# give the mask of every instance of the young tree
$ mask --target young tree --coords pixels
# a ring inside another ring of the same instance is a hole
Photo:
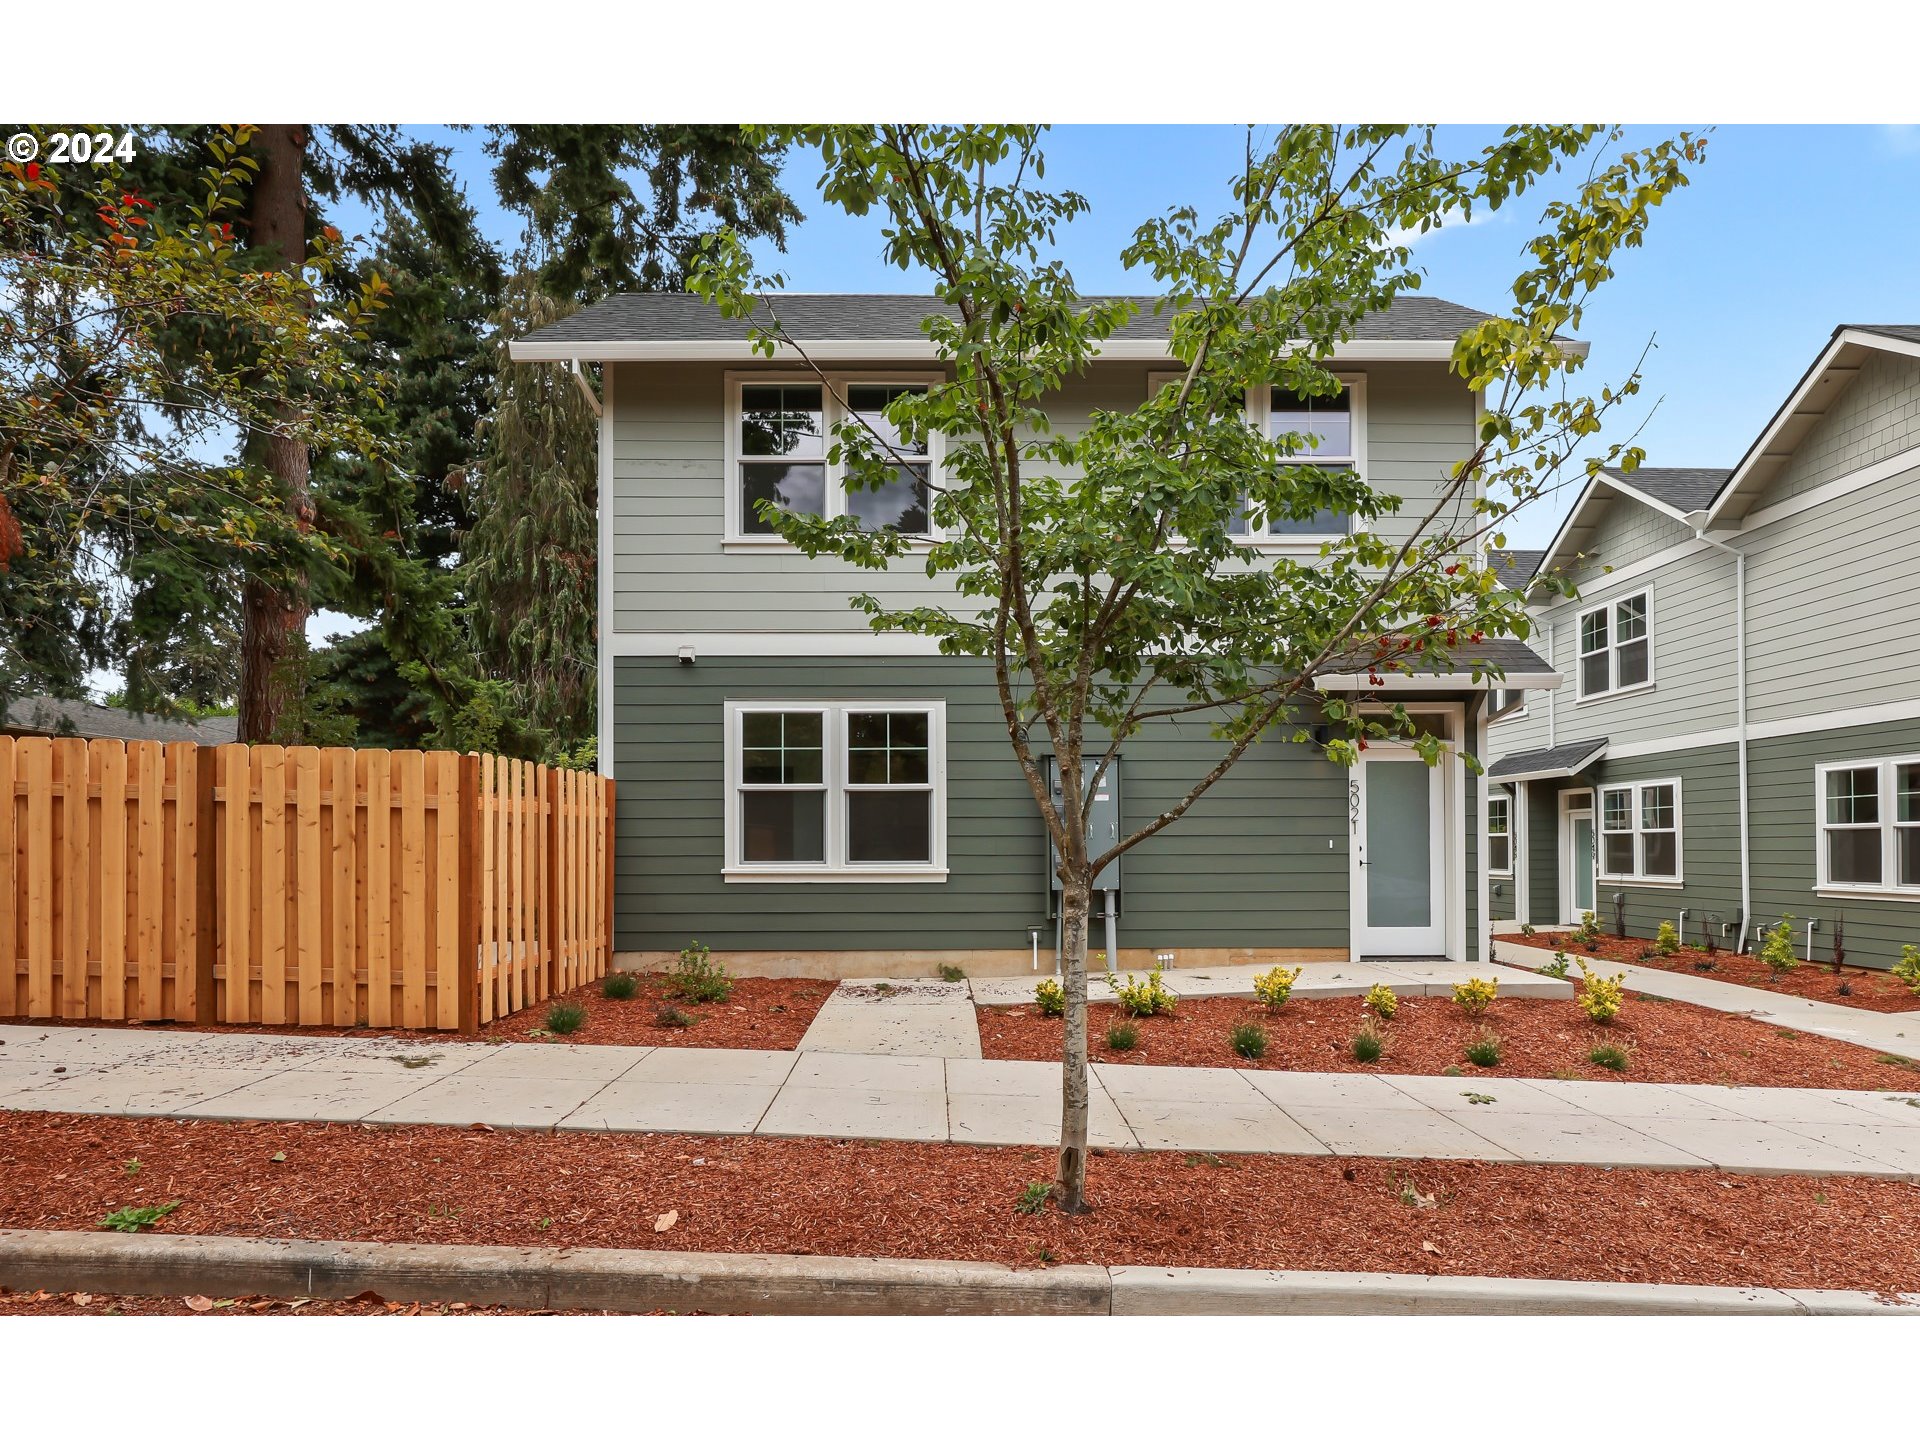
[[[1348,764],[1371,738],[1409,732],[1404,709],[1367,706],[1316,690],[1323,678],[1435,668],[1498,676],[1475,647],[1486,636],[1526,636],[1525,614],[1479,559],[1507,514],[1555,486],[1610,410],[1638,391],[1638,375],[1589,398],[1567,383],[1582,363],[1561,337],[1703,150],[1690,135],[1616,154],[1617,135],[1589,126],[1516,127],[1475,154],[1445,155],[1430,128],[1291,126],[1248,155],[1220,217],[1186,206],[1140,225],[1123,259],[1151,275],[1171,324],[1170,352],[1184,373],[1132,411],[1099,411],[1074,435],[1053,433],[1043,404],[1137,312],[1130,301],[1081,297],[1054,248],[1059,227],[1087,209],[1081,196],[1046,190],[1038,133],[1030,127],[815,127],[792,133],[821,151],[824,197],[853,214],[881,213],[890,261],[930,272],[945,310],[926,326],[953,379],[888,406],[889,427],[910,440],[937,431],[948,439],[925,569],[953,580],[954,603],[901,608],[857,597],[873,628],[936,638],[943,653],[991,660],[1011,748],[1059,857],[1067,1011],[1056,1203],[1068,1213],[1087,1209],[1087,935],[1093,880],[1107,865],[1178,820],[1264,736],[1312,743],[1312,725],[1328,725],[1327,754]],[[1334,353],[1362,321],[1420,283],[1405,237],[1503,205],[1560,172],[1579,173],[1570,197],[1551,200],[1514,285],[1512,313],[1477,324],[1455,346],[1452,368],[1486,403],[1475,444],[1401,542],[1382,539],[1374,523],[1402,508],[1344,468],[1314,465],[1310,436],[1262,434],[1245,424],[1244,395],[1257,384],[1335,395]],[[1119,749],[1146,724],[1178,717],[1211,717],[1219,758],[1176,803],[1098,853],[1087,842],[1091,801]],[[758,277],[736,236],[712,243],[692,286],[751,327],[763,354],[787,346],[810,365],[806,339],[781,325],[777,277]],[[908,552],[897,533],[762,506],[763,516],[803,551],[882,569]],[[1351,533],[1308,559],[1249,564],[1229,532],[1243,517],[1307,519],[1326,509],[1356,517]],[[898,481],[893,442],[857,420],[839,427],[832,450],[858,488]],[[1638,451],[1615,443],[1583,465],[1637,465]],[[1058,763],[1060,801],[1043,778],[1042,744]],[[1442,742],[1417,734],[1419,753],[1435,764]]]

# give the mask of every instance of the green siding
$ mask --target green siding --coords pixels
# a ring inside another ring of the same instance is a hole
[[[1534,781],[1527,784],[1529,895],[1530,923],[1540,927],[1558,922],[1560,905],[1558,870],[1559,841],[1558,824],[1560,787],[1549,781]]]
[[[616,934],[618,949],[671,950],[697,937],[717,949],[894,949],[1025,948],[1028,926],[1045,918],[1044,840],[1040,820],[1011,755],[989,666],[969,659],[712,658],[684,667],[669,659],[622,658],[615,661],[614,773],[619,781]],[[888,697],[946,701],[949,879],[930,884],[727,884],[720,875],[724,837],[723,703],[728,699]],[[1275,740],[1258,745],[1182,819],[1123,858],[1121,943],[1128,947],[1346,947],[1348,943],[1348,776],[1310,746]],[[1203,722],[1154,724],[1123,752],[1123,822],[1135,828],[1174,803],[1220,755]],[[1468,936],[1477,950],[1477,884],[1468,861]]]

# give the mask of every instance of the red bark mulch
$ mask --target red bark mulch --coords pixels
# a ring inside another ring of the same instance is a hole
[[[13,1317],[78,1316],[258,1316],[262,1315],[347,1316],[470,1316],[604,1314],[617,1312],[593,1311],[530,1310],[460,1303],[430,1304],[387,1301],[373,1294],[342,1300],[330,1300],[250,1295],[237,1297],[112,1295],[84,1292],[13,1291],[0,1286],[0,1321]]]
[[[1587,958],[1591,967],[1596,957],[1748,986],[1762,991],[1885,1013],[1920,1012],[1920,996],[1885,971],[1844,964],[1837,976],[1829,963],[1804,961],[1796,968],[1777,976],[1754,955],[1718,950],[1710,954],[1684,947],[1671,956],[1658,954],[1647,940],[1604,935],[1591,953],[1574,939],[1573,931],[1537,931],[1532,937],[1505,933],[1498,939],[1547,951],[1562,950],[1572,958]]]
[[[1384,1057],[1370,1064],[1355,1059],[1348,1045],[1367,1015],[1358,998],[1296,998],[1274,1013],[1252,999],[1192,998],[1180,1001],[1176,1013],[1131,1020],[1113,1003],[1090,1006],[1090,1057],[1104,1063],[1222,1067],[1298,1071],[1438,1075],[1452,1065],[1464,1072],[1516,1078],[1611,1079],[1649,1083],[1737,1084],[1874,1090],[1920,1087],[1920,1072],[1897,1056],[1881,1062],[1869,1049],[1679,1002],[1630,994],[1619,1018],[1604,1027],[1587,1020],[1573,999],[1497,999],[1481,1019],[1470,1018],[1446,997],[1402,998],[1394,1020],[1379,1025],[1388,1039]],[[1027,1006],[978,1008],[982,1053],[988,1059],[1059,1060],[1063,1023]],[[1230,1030],[1242,1023],[1258,1024],[1267,1032],[1269,1047],[1261,1060],[1244,1059],[1230,1048]],[[1484,1025],[1503,1042],[1500,1063],[1483,1071],[1466,1057],[1464,1046]],[[1629,1051],[1629,1069],[1621,1074],[1591,1063],[1588,1051],[1604,1043]],[[1132,1051],[1113,1051],[1106,1042],[1108,1028],[1124,1021],[1135,1026],[1140,1044]]]
[[[1027,1182],[1052,1178],[1052,1151],[917,1143],[533,1132],[90,1117],[0,1113],[0,1226],[91,1231],[114,1208],[179,1199],[162,1232],[407,1242],[622,1247],[642,1249],[963,1259],[1030,1265],[1051,1262],[1414,1272],[1633,1282],[1826,1287],[1889,1291],[1920,1290],[1920,1185],[1855,1177],[1770,1177],[1511,1164],[1096,1152],[1089,1165],[1090,1216],[1018,1215],[1012,1203]],[[653,1225],[669,1209],[680,1218],[662,1234]]]
[[[637,995],[622,1002],[605,998],[599,980],[482,1025],[476,1037],[453,1032],[386,1028],[207,1023],[148,1026],[136,1021],[7,1018],[36,1026],[79,1026],[91,1028],[164,1028],[180,1030],[296,1036],[377,1036],[424,1043],[477,1039],[486,1041],[793,1050],[836,984],[832,980],[738,977],[727,1000],[700,1005],[667,995],[664,975],[640,974]],[[583,1006],[589,1015],[581,1029],[565,1036],[543,1033],[548,1008],[562,1000]],[[692,1017],[694,1024],[684,1029],[659,1023],[661,1009],[670,1004]]]

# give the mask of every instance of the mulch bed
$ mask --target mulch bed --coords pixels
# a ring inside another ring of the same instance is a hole
[[[1718,950],[1710,954],[1684,947],[1670,957],[1654,951],[1647,940],[1604,935],[1593,952],[1576,942],[1571,931],[1538,931],[1532,936],[1502,934],[1499,940],[1552,952],[1561,949],[1572,958],[1586,958],[1591,967],[1596,957],[1749,986],[1762,991],[1885,1013],[1920,1012],[1920,996],[1885,971],[1844,964],[1837,976],[1830,965],[1816,960],[1777,976],[1754,955]]]
[[[1128,1020],[1115,1004],[1090,1006],[1090,1056],[1105,1063],[1331,1072],[1438,1075],[1455,1066],[1463,1073],[1513,1077],[1871,1089],[1920,1088],[1920,1070],[1897,1056],[1881,1062],[1870,1049],[1692,1005],[1630,994],[1620,1017],[1605,1027],[1590,1022],[1571,999],[1498,999],[1481,1020],[1467,1016],[1446,997],[1402,998],[1394,1020],[1379,1025],[1389,1041],[1384,1056],[1371,1064],[1354,1059],[1348,1044],[1366,1016],[1358,998],[1296,998],[1274,1013],[1252,999],[1197,998],[1182,999],[1175,1014]],[[982,1053],[989,1060],[1057,1060],[1061,1057],[1063,1020],[1046,1018],[1029,1006],[978,1008]],[[1232,1050],[1228,1034],[1242,1023],[1258,1024],[1268,1033],[1269,1047],[1261,1060],[1244,1059]],[[1498,1066],[1482,1070],[1468,1059],[1463,1047],[1485,1025],[1500,1037],[1503,1053]],[[1589,1062],[1589,1050],[1603,1043],[1629,1050],[1629,1069],[1622,1074]],[[1108,1028],[1125,1020],[1136,1028],[1140,1044],[1132,1051],[1113,1051],[1106,1042]]]
[[[1764,1177],[1512,1164],[1096,1152],[1089,1165],[1090,1216],[1018,1215],[1012,1203],[1026,1183],[1052,1177],[1051,1150],[890,1142],[513,1132],[470,1129],[207,1122],[13,1113],[0,1115],[0,1226],[86,1231],[119,1206],[183,1200],[159,1227],[167,1233],[961,1259],[1032,1265],[1052,1262],[1381,1271],[1617,1281],[1920,1290],[1920,1185],[1864,1178]],[[663,1233],[654,1222],[671,1210],[679,1219]]]
[[[620,1002],[603,997],[598,980],[481,1026],[477,1036],[462,1036],[457,1032],[365,1027],[145,1023],[137,1021],[39,1019],[19,1022],[41,1027],[146,1028],[294,1036],[378,1036],[425,1043],[478,1039],[486,1041],[793,1050],[836,984],[832,980],[738,977],[727,1000],[703,1005],[671,998],[665,991],[665,976],[642,974],[635,997]],[[564,1000],[586,1008],[587,1022],[566,1037],[545,1032],[544,1023],[549,1007]],[[669,1003],[693,1018],[695,1024],[681,1029],[660,1024],[659,1013]]]
[[[387,1301],[373,1294],[340,1301],[289,1297],[127,1296],[84,1292],[12,1291],[0,1286],[0,1319],[33,1316],[256,1316],[260,1315],[351,1316],[471,1316],[605,1314],[616,1312],[592,1311],[531,1310],[460,1303],[430,1304]]]

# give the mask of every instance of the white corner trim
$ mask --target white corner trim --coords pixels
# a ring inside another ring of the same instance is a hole
[[[851,629],[835,631],[664,631],[615,631],[606,646],[615,657],[676,658],[684,647],[693,649],[696,663],[703,658],[736,658],[940,656],[937,639],[902,633]]]
[[[615,408],[615,367],[602,366],[602,401],[597,424],[597,496],[598,552],[596,557],[597,712],[598,774],[610,777],[614,775],[614,658],[618,653],[610,643],[614,611],[614,586],[617,563],[614,542],[614,509],[613,420]]]

